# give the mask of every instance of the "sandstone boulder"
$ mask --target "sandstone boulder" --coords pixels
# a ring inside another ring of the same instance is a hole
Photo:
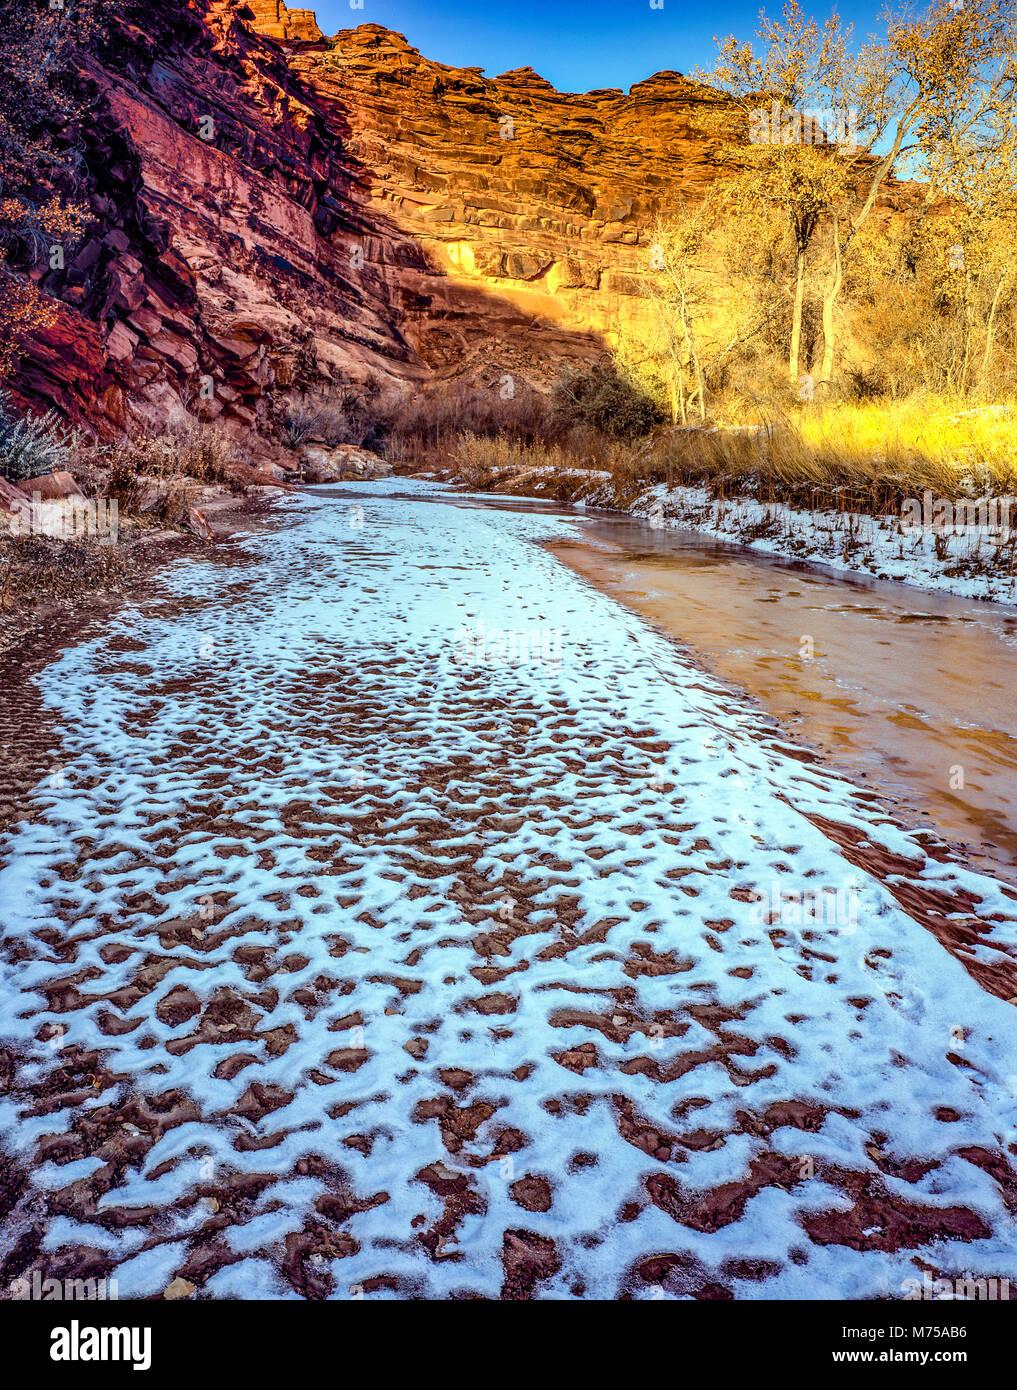
[[[132,509],[141,514],[151,514],[164,511],[169,497],[171,484],[169,478],[139,477],[133,488]],[[166,516],[171,521],[176,518]]]
[[[138,476],[130,509],[144,515],[158,516],[167,523],[192,529],[189,520],[192,511],[197,511],[198,506],[219,497],[222,491],[218,485],[203,484],[185,475],[174,474],[163,476]]]
[[[305,449],[302,456],[304,480],[311,483],[322,483],[353,480],[370,480],[391,476],[393,471],[391,464],[370,450],[351,445],[339,445],[329,448],[316,446]]]
[[[331,457],[331,451],[321,447],[308,447],[302,453],[302,473],[305,481],[314,484],[322,484],[340,480],[340,464]]]
[[[228,480],[232,485],[247,488],[268,487],[279,490],[289,490],[285,472],[279,465],[269,462],[256,466],[235,460],[228,468]]]
[[[25,497],[33,500],[36,494],[44,501],[51,501],[74,497],[83,497],[84,494],[71,474],[62,469],[48,474],[40,475],[24,480],[16,485]]]

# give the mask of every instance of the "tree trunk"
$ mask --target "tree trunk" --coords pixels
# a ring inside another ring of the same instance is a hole
[[[684,299],[682,319],[685,336],[685,341],[690,367],[693,373],[696,387],[695,394],[698,399],[698,410],[701,423],[705,419],[705,382],[699,358],[684,310]]]
[[[902,147],[904,136],[911,129],[921,104],[915,100],[898,122],[893,146],[873,174],[865,201],[856,218],[852,221],[842,246],[840,241],[838,219],[833,211],[833,225],[835,256],[834,276],[823,300],[824,353],[821,381],[828,383],[832,377],[835,349],[834,311],[843,280],[843,257],[874,207],[881,187],[891,172]]]
[[[793,388],[798,382],[804,294],[805,262],[805,247],[799,244],[796,262],[796,282],[792,322],[789,364],[789,382]]]
[[[824,297],[823,312],[824,352],[820,380],[828,384],[832,379],[836,346],[834,319],[837,298],[843,281],[843,268],[838,218],[833,214],[834,272]]]
[[[986,340],[982,360],[979,381],[983,381],[988,371],[993,341],[995,319],[1004,284],[1007,277],[1007,270],[1003,270],[995,291],[990,310],[986,331]]]
[[[699,414],[701,423],[705,421],[705,381],[698,355],[693,348],[692,350],[695,373],[697,385],[699,408]]]
[[[967,386],[972,343],[974,329],[970,290],[970,273],[965,270],[964,307],[964,319],[965,323],[964,338],[964,353],[960,376],[959,388],[962,395],[966,392]]]

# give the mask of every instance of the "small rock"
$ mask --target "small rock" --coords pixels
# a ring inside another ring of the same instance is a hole
[[[60,470],[30,478],[17,484],[18,489],[28,498],[33,498],[37,492],[42,500],[59,500],[70,497],[83,497],[84,495],[72,475],[65,471]]]
[[[189,1298],[196,1292],[196,1286],[178,1275],[163,1292],[163,1298],[171,1301]]]
[[[215,535],[204,513],[198,507],[190,507],[187,511],[183,524],[188,531],[206,540],[212,540]]]

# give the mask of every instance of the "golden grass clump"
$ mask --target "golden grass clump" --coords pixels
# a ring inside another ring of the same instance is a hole
[[[596,479],[610,483],[620,505],[635,494],[624,472],[624,464],[631,457],[632,448],[617,441],[589,437],[586,431],[575,432],[560,443],[525,442],[508,435],[484,436],[465,431],[456,440],[452,453],[456,476],[474,490],[497,487],[499,491],[533,494],[567,502],[584,494]]]
[[[1017,494],[1017,402],[971,408],[942,397],[925,396],[902,401],[881,401],[803,406],[800,411],[762,419],[757,424],[702,430],[670,430],[657,433],[624,466],[628,475],[675,485],[705,485],[719,494],[751,495],[763,500],[786,499],[813,507],[834,506],[875,512],[897,511],[905,498],[920,497],[927,488],[938,498]]]

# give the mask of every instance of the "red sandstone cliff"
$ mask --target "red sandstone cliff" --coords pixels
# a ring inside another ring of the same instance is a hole
[[[86,71],[99,111],[88,133],[88,196],[95,221],[65,272],[36,273],[61,306],[58,321],[32,343],[14,386],[31,405],[53,402],[69,417],[116,430],[135,418],[156,426],[182,407],[269,433],[286,393],[345,380],[407,384],[460,374],[492,383],[504,373],[545,382],[568,362],[596,357],[624,317],[644,311],[634,270],[646,258],[647,227],[656,209],[679,196],[694,197],[722,171],[722,125],[732,110],[718,93],[667,71],[622,91],[560,94],[528,67],[493,79],[426,60],[399,35],[369,24],[322,41],[311,11],[286,9],[280,0],[166,0],[161,6],[138,6]]]
[[[317,24],[315,12],[310,9],[289,9],[282,0],[248,0],[247,7],[253,14],[252,26],[260,33],[275,39],[292,43],[299,41],[320,42],[324,37]]]

